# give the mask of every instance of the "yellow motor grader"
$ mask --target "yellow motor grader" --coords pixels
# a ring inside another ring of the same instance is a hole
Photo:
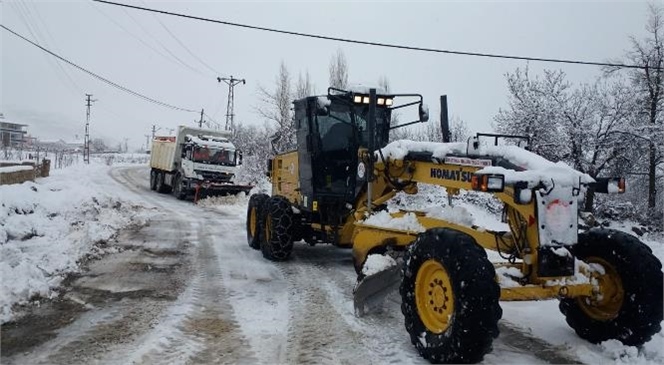
[[[577,204],[588,187],[603,193],[624,192],[624,179],[593,179],[563,164],[554,163],[517,146],[497,145],[484,145],[477,136],[466,143],[419,143],[407,141],[387,142],[390,129],[428,120],[428,111],[418,94],[377,94],[375,89],[348,91],[330,88],[325,96],[307,97],[293,102],[298,150],[277,155],[267,163],[273,194],[252,194],[247,208],[247,243],[271,261],[288,260],[294,242],[325,243],[350,248],[359,280],[354,292],[356,313],[360,313],[395,282],[400,285],[401,307],[412,343],[423,357],[435,363],[469,363],[481,361],[499,333],[497,324],[503,314],[499,301],[559,298],[561,311],[579,336],[595,344],[613,338],[627,345],[642,345],[659,331],[663,315],[661,264],[648,247],[631,235],[606,229],[579,230]],[[473,225],[472,221],[444,208],[422,211],[390,211],[385,204],[399,192],[418,194],[418,183],[441,186],[451,197],[461,190],[489,193],[504,203],[505,231],[494,231]],[[390,125],[394,109],[418,106],[418,120],[397,126]],[[490,262],[485,248],[499,252],[502,262]]]

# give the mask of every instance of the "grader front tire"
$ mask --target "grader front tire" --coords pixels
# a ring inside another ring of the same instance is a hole
[[[261,233],[263,229],[260,224],[260,219],[265,201],[270,197],[266,194],[259,193],[251,196],[248,204],[246,224],[248,246],[258,251],[260,248]]]
[[[289,257],[293,248],[294,219],[294,215],[291,204],[284,196],[273,196],[265,201],[262,211],[262,215],[260,225],[263,229],[260,246],[263,256],[267,259],[273,261],[284,261]]]
[[[567,323],[574,329],[579,336],[593,343],[598,343],[611,339],[616,339],[629,346],[638,346],[650,340],[652,336],[660,331],[663,317],[663,282],[662,265],[647,246],[631,235],[617,231],[601,229],[593,229],[579,235],[579,241],[571,250],[575,257],[590,264],[601,265],[605,274],[598,278],[598,283],[602,291],[602,296],[598,301],[587,297],[562,299],[559,306],[561,312],[565,315]]]
[[[420,355],[433,363],[473,363],[481,361],[486,353],[491,352],[493,339],[499,335],[497,324],[502,315],[502,310],[499,305],[500,289],[495,280],[495,269],[487,258],[486,253],[470,236],[454,230],[437,228],[429,230],[421,234],[409,248],[404,259],[403,280],[400,290],[402,298],[402,309],[405,319],[405,326]]]

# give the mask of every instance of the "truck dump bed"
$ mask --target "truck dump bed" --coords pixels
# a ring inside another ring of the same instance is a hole
[[[175,137],[158,137],[153,141],[150,162],[150,167],[153,168],[165,171],[173,171],[176,167],[174,162],[177,148]]]

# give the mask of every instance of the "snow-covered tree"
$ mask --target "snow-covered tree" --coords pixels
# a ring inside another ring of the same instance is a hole
[[[258,127],[253,125],[246,126],[242,124],[237,124],[233,130],[233,141],[236,147],[243,152],[243,165],[241,172],[240,180],[247,182],[256,182],[264,179],[267,166],[267,160],[273,156],[270,143],[270,138],[273,133],[274,128],[266,124],[262,127]]]
[[[629,123],[631,98],[629,89],[618,80],[601,80],[589,85],[582,85],[575,87],[565,80],[565,74],[561,71],[545,71],[542,77],[530,78],[527,71],[523,72],[517,69],[516,73],[507,75],[510,97],[510,109],[500,111],[496,117],[497,129],[504,133],[531,136],[531,149],[549,159],[555,161],[564,161],[576,169],[595,177],[599,176],[613,168],[629,147],[616,132]],[[586,196],[584,210],[591,211],[594,203],[594,193],[591,189]]]
[[[550,96],[564,92],[569,86],[564,80],[564,73],[560,71],[545,71],[543,77],[530,78],[528,68],[524,70],[517,68],[514,73],[506,73],[509,96],[507,109],[500,109],[498,113],[494,118],[496,130],[501,133],[526,136],[530,138],[530,150],[554,161],[561,160],[566,146],[563,144],[557,120],[559,104]]]
[[[625,138],[630,140],[637,146],[643,149],[645,158],[643,168],[647,175],[648,195],[647,200],[649,209],[654,213],[656,208],[658,191],[664,190],[664,111],[664,7],[651,3],[649,7],[649,15],[646,25],[647,36],[642,39],[630,37],[631,48],[624,57],[628,63],[642,67],[625,70],[629,73],[635,103],[633,123],[621,131]],[[617,72],[621,68],[611,68],[608,72]],[[662,210],[660,206],[659,213],[661,220]]]

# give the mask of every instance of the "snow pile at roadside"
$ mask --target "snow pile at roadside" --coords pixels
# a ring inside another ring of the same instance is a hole
[[[7,322],[13,318],[12,305],[24,304],[37,297],[52,297],[57,295],[57,287],[68,274],[79,270],[81,260],[100,255],[107,251],[104,244],[113,238],[119,230],[131,224],[142,224],[146,218],[141,209],[119,200],[108,191],[108,186],[102,186],[95,182],[109,179],[107,173],[108,167],[98,164],[72,166],[66,169],[54,171],[51,177],[16,185],[1,185],[0,191],[0,322]]]

